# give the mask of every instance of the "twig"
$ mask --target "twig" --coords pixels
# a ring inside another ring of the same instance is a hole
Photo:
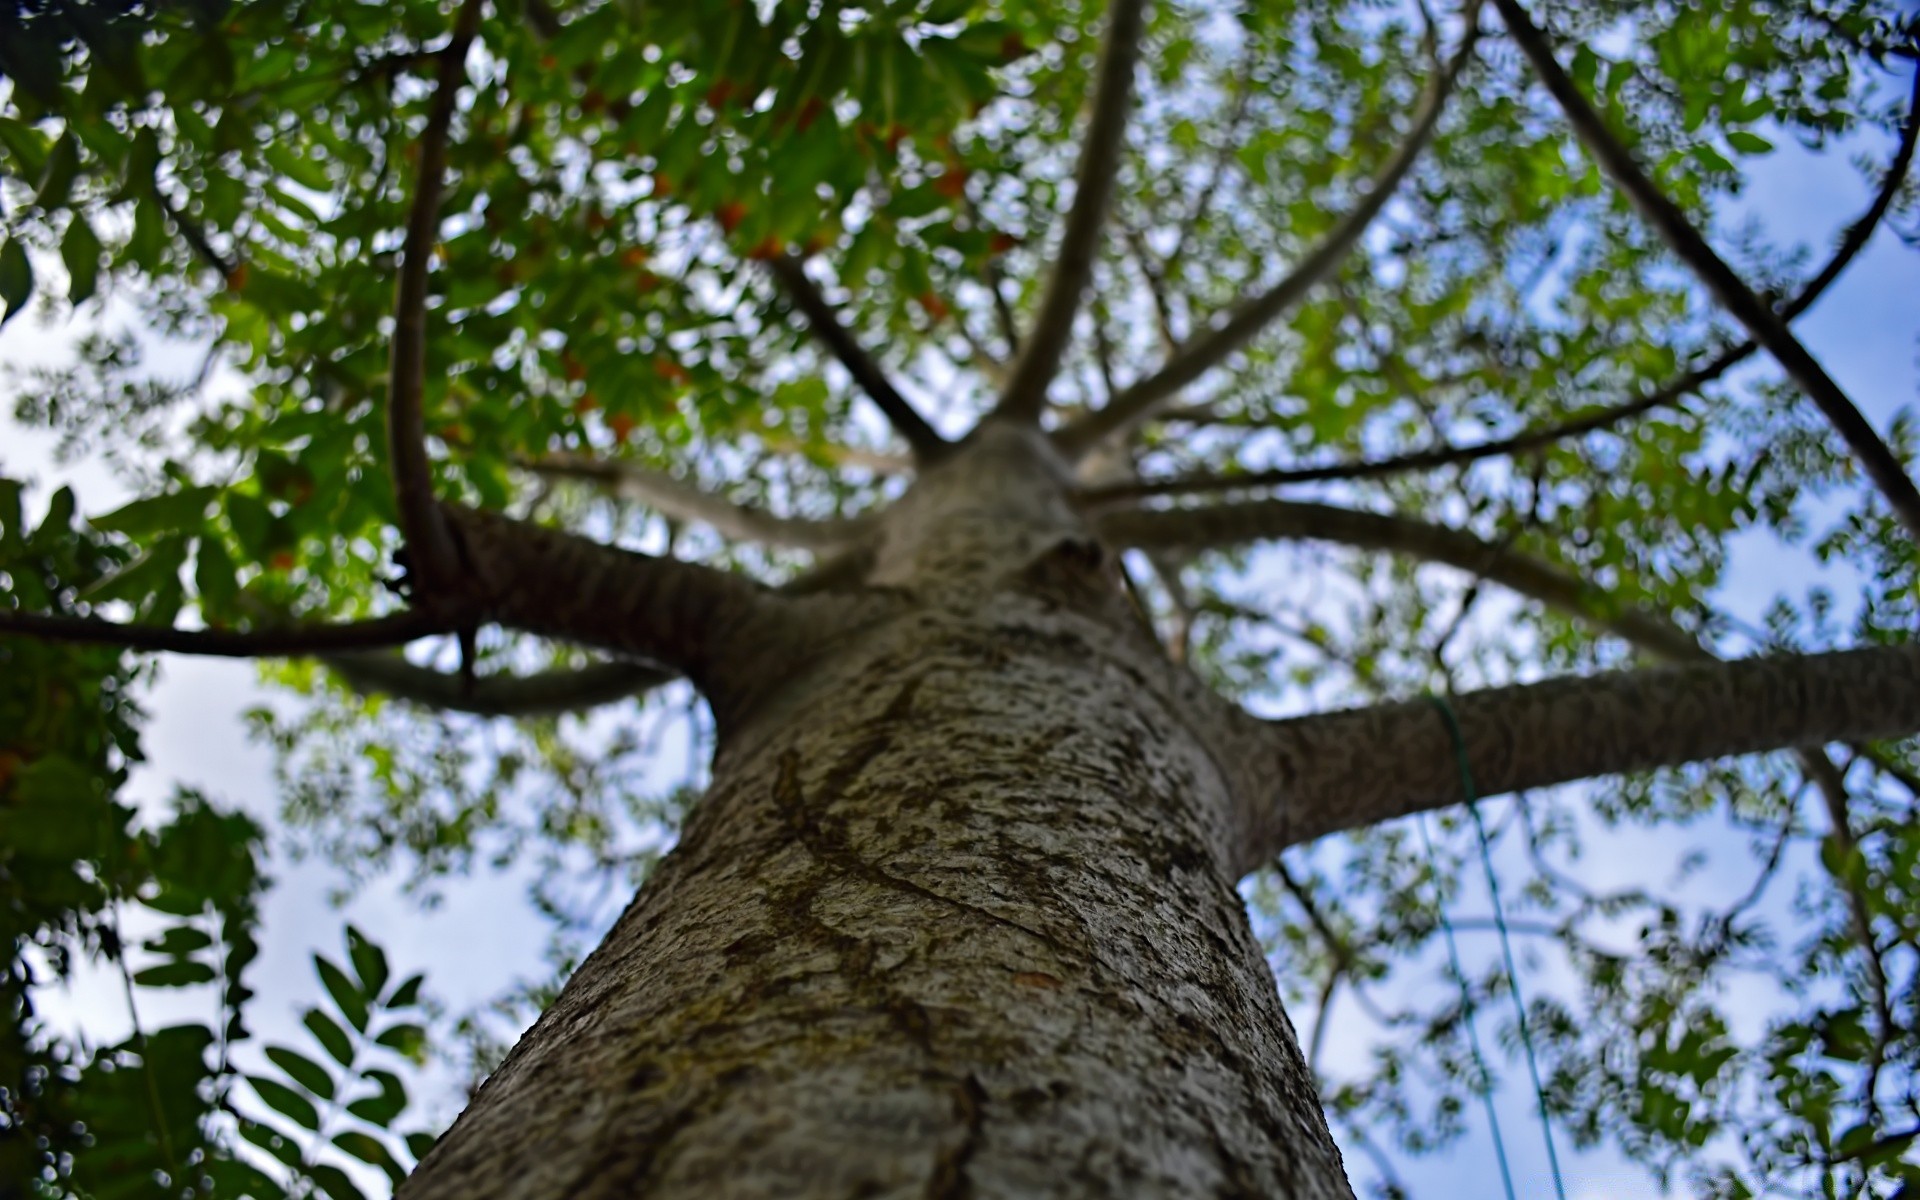
[[[183,629],[166,626],[123,624],[96,617],[0,610],[0,634],[24,635],[46,640],[118,646],[134,650],[225,657],[298,657],[396,646],[430,634],[449,632],[452,623],[418,610],[359,622],[240,631],[209,629]]]
[[[802,259],[790,256],[778,256],[767,260],[767,268],[795,306],[804,314],[812,332],[832,353],[858,385],[881,410],[894,430],[908,443],[916,458],[925,463],[936,461],[950,448],[950,443],[937,432],[893,385],[875,359],[860,346],[806,273]]]

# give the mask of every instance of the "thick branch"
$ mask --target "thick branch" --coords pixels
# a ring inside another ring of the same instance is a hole
[[[153,625],[122,624],[96,617],[0,610],[0,635],[22,635],[48,640],[117,646],[136,650],[222,657],[300,657],[397,646],[427,635],[450,631],[447,622],[418,611],[350,623],[239,631],[212,629],[183,629]]]
[[[1071,338],[1074,321],[1091,276],[1121,160],[1145,22],[1145,0],[1111,0],[1091,113],[1076,173],[1075,194],[1033,328],[1029,331],[996,412],[1010,419],[1036,425],[1046,406],[1046,394]]]
[[[1451,699],[1477,794],[1489,795],[1741,754],[1844,740],[1902,736],[1920,730],[1920,644],[1620,672],[1487,690]],[[1466,799],[1446,723],[1431,701],[1418,700],[1276,722],[1250,722],[1248,778],[1259,781],[1271,800],[1251,805],[1243,838],[1243,874],[1288,847],[1336,832],[1459,803]]]
[[[858,385],[881,410],[894,430],[907,442],[917,459],[929,463],[938,460],[950,445],[891,383],[878,363],[860,346],[806,273],[802,259],[778,255],[766,261],[768,270],[807,320],[811,331],[830,351]]]
[[[1615,137],[1556,60],[1547,39],[1516,0],[1494,0],[1509,31],[1567,117],[1578,139],[1679,258],[1697,275],[1715,299],[1763,345],[1801,389],[1806,392],[1845,441],[1907,530],[1920,540],[1920,493],[1900,462],[1843,391],[1780,318],[1711,247],[1676,204],[1645,174],[1622,142]]]
[[[775,636],[775,593],[750,579],[696,564],[632,553],[575,534],[446,504],[442,509],[473,565],[482,616],[510,628],[644,659],[685,674],[705,690],[717,663],[750,661],[758,637]]]
[[[426,447],[423,402],[425,367],[427,278],[430,257],[437,238],[448,142],[458,85],[480,21],[482,0],[463,0],[450,41],[441,53],[437,83],[419,145],[416,187],[406,227],[396,291],[387,414],[389,459],[401,529],[424,597],[450,586],[460,574],[460,560],[434,500],[431,464]]]
[[[391,652],[326,655],[323,663],[348,686],[363,694],[380,694],[427,708],[499,717],[548,716],[587,709],[622,700],[677,679],[675,673],[654,666],[632,662],[605,662],[575,669],[556,669],[528,675],[483,675],[471,678],[416,665]]]
[[[1336,269],[1354,249],[1430,141],[1451,92],[1472,54],[1478,27],[1470,26],[1458,51],[1429,81],[1406,137],[1375,176],[1367,191],[1316,247],[1282,279],[1262,293],[1241,304],[1226,322],[1193,339],[1152,375],[1130,386],[1107,405],[1060,430],[1056,441],[1070,458],[1081,456],[1106,439],[1126,433],[1210,369],[1219,364],[1277,320]]]
[[[872,523],[859,519],[819,520],[778,516],[757,508],[728,501],[666,475],[636,465],[568,455],[553,455],[524,462],[525,468],[547,479],[566,479],[590,482],[613,495],[647,505],[668,518],[701,522],[730,540],[824,552],[842,549],[866,535]]]

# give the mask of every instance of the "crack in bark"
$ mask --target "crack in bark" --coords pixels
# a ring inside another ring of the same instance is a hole
[[[975,1075],[970,1072],[954,1085],[955,1113],[965,1127],[965,1136],[959,1144],[941,1155],[927,1189],[927,1200],[970,1200],[974,1190],[968,1174],[968,1167],[983,1138],[984,1112],[988,1097]]]
[[[1072,961],[1058,938],[974,904],[941,894],[913,880],[894,874],[856,854],[847,844],[843,831],[832,829],[809,810],[799,778],[800,762],[799,752],[789,749],[780,756],[774,799],[803,846],[817,860],[865,882],[975,916],[991,924],[1015,930],[1045,944],[1064,960]],[[892,744],[892,734],[882,731],[866,737],[829,769],[823,790],[827,795],[841,795],[860,772]],[[877,723],[884,730],[886,721],[905,712],[924,677],[910,679]]]

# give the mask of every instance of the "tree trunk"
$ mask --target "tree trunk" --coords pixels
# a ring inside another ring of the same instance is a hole
[[[794,676],[750,713],[726,714],[711,788],[691,815],[679,846],[402,1191],[406,1200],[452,1197],[1226,1196],[1319,1198],[1351,1196],[1310,1079],[1230,875],[1227,784],[1208,743],[1210,698],[1165,659],[1112,585],[1112,565],[1064,508],[1031,439],[1012,437],[927,476],[893,512],[871,579],[888,581],[898,606],[810,662],[766,665]]]

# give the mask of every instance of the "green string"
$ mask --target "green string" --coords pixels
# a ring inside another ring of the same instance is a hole
[[[1437,912],[1447,951],[1451,971],[1461,990],[1463,1020],[1475,1069],[1479,1077],[1475,1088],[1486,1111],[1506,1198],[1516,1200],[1514,1188],[1498,1117],[1493,1101],[1492,1078],[1478,1037],[1473,996],[1459,957],[1454,929],[1446,915],[1443,896],[1439,891],[1439,872],[1426,816],[1423,812],[1416,821],[1425,850],[1430,872],[1435,879]]]
[[[1517,1019],[1518,1030],[1536,1099],[1556,1197],[1565,1200],[1565,1191],[1541,1081],[1498,885],[1491,859],[1490,839],[1477,807],[1478,798],[1468,758],[1465,740],[1456,716],[1448,702],[1441,696],[1429,694],[1425,697],[1440,713],[1446,725],[1458,764],[1466,808],[1476,833],[1483,869],[1493,908],[1494,918]],[[1447,929],[1450,952],[1452,952],[1452,930]],[[1443,908],[1441,915],[1443,926],[1447,925]],[[1502,1171],[1504,1176],[1507,1169],[1503,1156]],[[1460,975],[1464,995],[1466,980]],[[1454,972],[1459,975],[1457,955]],[[1432,859],[1431,841],[1427,851]]]

